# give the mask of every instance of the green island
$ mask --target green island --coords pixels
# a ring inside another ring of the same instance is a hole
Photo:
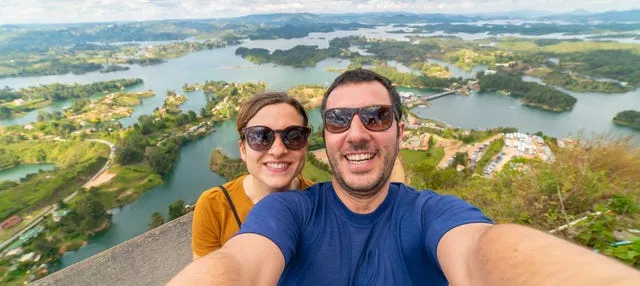
[[[87,98],[112,92],[120,91],[143,83],[142,79],[119,79],[116,80],[86,84],[54,84],[29,87],[18,90],[17,91],[7,87],[0,89],[0,119],[8,119],[13,117],[22,115],[27,112],[50,105],[55,102],[71,99],[83,98]]]
[[[118,119],[131,116],[133,112],[133,106],[141,104],[142,99],[151,97],[155,95],[152,91],[145,91],[143,92],[118,92],[110,94],[103,98],[98,100],[84,99],[76,100],[70,108],[66,111],[67,119],[74,120],[80,122],[94,122],[99,120],[104,121]]]
[[[635,89],[635,87],[617,82],[609,81],[599,81],[587,78],[571,72],[562,72],[548,68],[541,68],[527,71],[525,75],[541,78],[547,85],[560,86],[568,90],[578,92],[589,92],[612,93],[622,93],[631,91]]]
[[[519,75],[501,72],[494,74],[481,74],[478,78],[481,92],[486,91],[490,91],[507,90],[511,92],[511,96],[520,97],[524,105],[543,109],[556,112],[562,112],[571,110],[577,102],[577,98],[551,87],[523,81]]]
[[[614,123],[624,126],[628,126],[628,127],[636,130],[640,130],[640,111],[630,110],[624,110],[626,111],[619,112],[613,119]]]

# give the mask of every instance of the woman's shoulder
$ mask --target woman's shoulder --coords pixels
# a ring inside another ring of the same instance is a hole
[[[225,188],[230,195],[236,193],[238,190],[243,191],[243,183],[242,185],[243,180],[246,175],[244,175],[237,178],[222,185],[215,186],[203,192],[199,197],[198,202],[202,201],[212,203],[218,201],[222,199],[227,200],[222,189],[221,186]]]
[[[299,175],[298,177],[301,183],[300,184],[298,188],[298,190],[304,190],[314,185],[314,182],[303,177],[301,176],[303,175]]]

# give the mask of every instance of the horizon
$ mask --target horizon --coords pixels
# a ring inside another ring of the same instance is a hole
[[[492,2],[476,3],[470,0],[442,1],[438,0],[429,2],[405,0],[379,1],[361,0],[344,0],[325,2],[310,0],[282,4],[269,0],[255,0],[239,1],[225,0],[216,3],[205,0],[135,0],[131,1],[117,0],[103,0],[98,3],[89,3],[89,1],[63,0],[52,3],[42,0],[8,0],[4,3],[0,3],[0,26],[11,25],[83,24],[88,23],[117,23],[159,21],[203,20],[228,19],[256,15],[285,14],[310,14],[327,15],[381,13],[438,14],[466,16],[502,16],[522,19],[523,15],[507,15],[511,13],[522,14],[530,14],[535,16],[580,13],[598,14],[598,13],[627,11],[640,9],[640,0],[635,0],[619,3],[598,0],[586,1],[563,1],[559,9],[554,10],[538,9],[545,6],[558,6],[557,0],[536,0],[521,4],[505,0],[489,0]],[[342,8],[350,5],[357,11],[346,11]],[[491,9],[498,6],[502,9]]]

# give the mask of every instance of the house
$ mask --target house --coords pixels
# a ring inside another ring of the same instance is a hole
[[[21,218],[16,215],[13,216],[0,223],[0,229],[6,229],[10,228],[14,226],[22,221]]]
[[[60,221],[62,217],[66,216],[69,212],[69,210],[63,209],[59,210],[56,210],[53,216],[53,220],[56,222],[58,222]]]

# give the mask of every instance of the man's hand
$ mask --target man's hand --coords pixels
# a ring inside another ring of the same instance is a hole
[[[241,234],[232,238],[220,249],[198,259],[190,264],[171,280],[167,285],[276,285],[284,268],[284,258],[280,250],[271,240],[256,234]]]
[[[617,285],[640,285],[640,272],[612,259],[543,232],[519,225],[507,224],[503,225],[467,224],[453,229],[443,236],[438,246],[437,255],[442,269],[451,285]]]

